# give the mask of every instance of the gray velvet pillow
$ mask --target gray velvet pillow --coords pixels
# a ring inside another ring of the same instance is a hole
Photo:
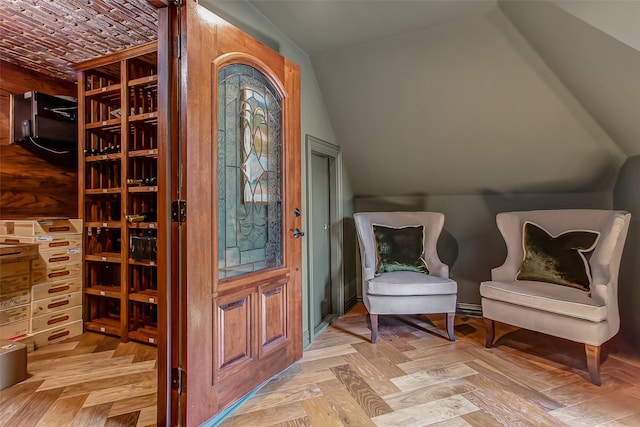
[[[413,271],[428,274],[428,270],[424,258],[424,226],[410,226],[397,228],[379,225],[372,225],[376,249],[376,274],[395,271]]]
[[[524,260],[515,280],[528,280],[553,283],[580,289],[589,293],[591,282],[591,271],[586,255],[595,249],[600,234],[599,232],[582,230],[568,231],[554,237],[543,228],[535,223],[527,221],[523,224],[523,238]]]

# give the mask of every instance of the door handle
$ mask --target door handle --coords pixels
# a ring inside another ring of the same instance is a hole
[[[293,231],[293,236],[296,240],[297,239],[304,236],[305,234],[305,233],[301,231],[297,228],[296,227]]]

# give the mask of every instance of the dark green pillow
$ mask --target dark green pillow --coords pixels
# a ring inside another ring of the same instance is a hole
[[[565,232],[555,237],[549,234],[545,229],[534,223],[526,221],[523,226],[523,238],[524,260],[515,280],[527,280],[554,283],[579,289],[589,292],[591,283],[591,273],[589,264],[585,255],[594,249],[599,238],[600,232],[579,230]]]
[[[413,271],[428,274],[428,270],[424,258],[424,226],[410,226],[397,228],[379,225],[373,225],[373,230],[376,249],[376,274],[395,271]]]

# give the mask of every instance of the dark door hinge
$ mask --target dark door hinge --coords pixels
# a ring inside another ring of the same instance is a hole
[[[176,201],[172,201],[172,221],[181,224],[186,222],[186,201],[182,200],[178,200]]]
[[[175,36],[173,39],[173,57],[179,59],[181,56],[181,41],[182,37],[180,36]]]
[[[173,390],[177,390],[178,394],[186,393],[186,373],[183,369],[179,368],[172,368],[171,383],[171,387]]]

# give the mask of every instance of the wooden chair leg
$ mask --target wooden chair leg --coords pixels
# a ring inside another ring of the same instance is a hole
[[[494,320],[485,317],[484,320],[486,335],[485,347],[487,348],[491,348],[493,344],[495,333],[495,324]]]
[[[597,346],[593,345],[585,344],[585,349],[587,361],[587,365],[591,381],[594,385],[601,386],[600,373],[600,354],[601,346]]]
[[[454,332],[455,312],[451,312],[446,314],[446,325],[447,331],[450,341],[454,342],[455,340]]]
[[[376,314],[370,314],[371,330],[371,344],[375,344],[378,338],[378,315]]]

